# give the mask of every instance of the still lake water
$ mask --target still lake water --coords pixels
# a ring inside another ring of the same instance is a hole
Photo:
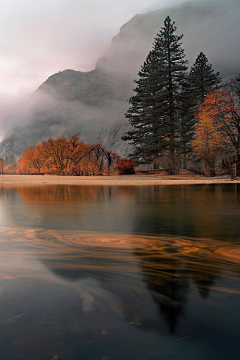
[[[53,186],[0,189],[0,360],[8,360],[155,360],[164,359],[190,360],[240,359],[240,184],[221,185],[113,187],[83,186]]]

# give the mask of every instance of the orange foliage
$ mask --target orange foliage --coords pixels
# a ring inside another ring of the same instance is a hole
[[[116,158],[117,158],[116,154],[110,152],[105,149],[101,143],[98,143],[91,146],[79,141],[78,135],[74,135],[68,139],[63,136],[58,139],[48,139],[47,141],[43,141],[37,146],[28,148],[21,156],[17,165],[16,174],[47,174],[70,175],[100,175],[104,172],[109,171],[112,164],[114,164]]]
[[[231,103],[229,94],[225,91],[221,90],[218,91],[213,91],[208,94],[205,99],[203,103],[199,108],[199,110],[204,107],[205,111],[207,111],[209,116],[214,119],[221,118],[225,116],[230,112],[231,108]]]
[[[195,153],[205,159],[205,170],[207,175],[215,176],[216,161],[219,156],[225,148],[226,138],[223,133],[221,124],[218,120],[218,117],[226,110],[223,106],[224,98],[221,97],[221,102],[218,98],[219,94],[217,93],[211,93],[206,99],[202,105],[200,105],[197,116],[197,120],[198,120],[194,136],[193,135],[192,146]]]
[[[40,174],[41,172],[41,164],[40,160],[37,155],[37,151],[36,148],[32,147],[29,147],[22,155],[19,162],[18,161],[16,172],[18,174]]]
[[[230,90],[225,91],[222,90],[220,91],[211,92],[206,98],[203,104],[205,110],[218,127],[221,133],[225,138],[225,144],[228,145],[228,149],[231,151],[233,150],[238,155],[240,151],[240,126],[239,105],[239,101],[236,101],[235,96]]]

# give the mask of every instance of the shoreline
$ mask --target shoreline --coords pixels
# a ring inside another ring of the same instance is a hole
[[[88,176],[69,176],[47,175],[0,175],[0,187],[7,187],[30,186],[59,185],[70,185],[91,186],[95,185],[100,186],[130,186],[169,185],[188,185],[211,184],[225,184],[240,183],[240,177],[233,181],[229,176],[215,177],[192,176],[172,175],[144,175],[138,175],[122,175]]]

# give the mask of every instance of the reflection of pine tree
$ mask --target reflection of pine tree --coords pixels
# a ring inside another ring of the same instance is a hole
[[[134,253],[138,257],[143,274],[144,281],[145,281],[153,299],[158,304],[161,314],[168,324],[170,332],[174,333],[178,323],[180,315],[182,315],[187,302],[187,298],[190,280],[192,280],[198,289],[199,293],[202,298],[207,298],[213,285],[221,270],[216,262],[212,263],[210,258],[193,254],[185,255],[178,241],[176,247],[173,241],[165,243],[166,239],[161,245],[162,250],[152,250],[152,242],[144,248],[138,249]],[[158,246],[158,241],[154,246]]]
[[[187,301],[188,283],[188,279],[184,274],[182,264],[179,260],[174,259],[174,254],[175,250],[169,247],[169,252],[173,252],[172,256],[165,257],[159,256],[159,253],[149,253],[149,251],[140,250],[136,252],[136,255],[140,257],[140,264],[142,268],[144,279],[151,294],[154,301],[158,304],[161,313],[168,324],[171,333],[173,334],[177,325],[179,316],[182,314],[184,306]]]
[[[215,265],[211,265],[210,261],[205,257],[204,259],[194,259],[196,268],[196,273],[192,275],[193,280],[198,289],[200,295],[205,299],[208,297],[211,289],[212,288],[217,277],[220,273],[220,268]]]
[[[159,292],[166,297],[163,301],[159,301],[159,305],[161,310],[161,312],[167,322],[168,322],[170,331],[173,334],[177,325],[178,317],[183,313],[183,308],[187,301],[188,281],[186,277],[182,276],[182,272],[178,268],[181,263],[173,261],[172,264],[172,269],[166,272],[166,278],[164,281],[162,286],[156,286],[154,290],[155,291]]]
[[[201,277],[203,278],[196,278],[194,279],[194,283],[195,283],[199,291],[199,293],[204,299],[208,297],[209,293],[211,288],[214,283],[214,276],[212,279],[210,275],[209,278],[205,278],[205,276]]]

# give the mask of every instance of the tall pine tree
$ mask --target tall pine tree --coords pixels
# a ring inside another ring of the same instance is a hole
[[[221,81],[222,80],[218,72],[215,73],[205,54],[204,55],[201,51],[191,69],[189,75],[189,79],[191,86],[192,90],[192,94],[194,94],[195,101],[197,101],[199,106],[203,102],[210,89],[216,88]]]
[[[160,157],[163,152],[168,153],[173,165],[175,160],[176,148],[179,142],[179,129],[181,112],[181,108],[183,104],[183,98],[181,94],[183,85],[186,81],[187,61],[185,57],[184,51],[181,47],[181,40],[183,35],[179,36],[175,34],[176,29],[169,16],[164,20],[164,25],[155,39],[152,50],[150,52],[139,73],[139,79],[135,81],[137,86],[134,90],[136,94],[129,99],[130,107],[126,114],[132,129],[125,134],[122,140],[129,140],[134,148],[134,153],[130,155],[140,163],[148,163],[153,162]]]
[[[206,96],[210,90],[216,88],[221,81],[221,79],[218,72],[215,73],[205,54],[204,55],[201,51],[191,69],[184,87],[183,86],[182,96],[184,100],[184,106],[182,108],[180,134],[180,152],[183,158],[183,167],[186,168],[187,162],[187,157],[192,151],[191,141],[195,130],[196,120],[196,115],[198,108],[204,101]]]

